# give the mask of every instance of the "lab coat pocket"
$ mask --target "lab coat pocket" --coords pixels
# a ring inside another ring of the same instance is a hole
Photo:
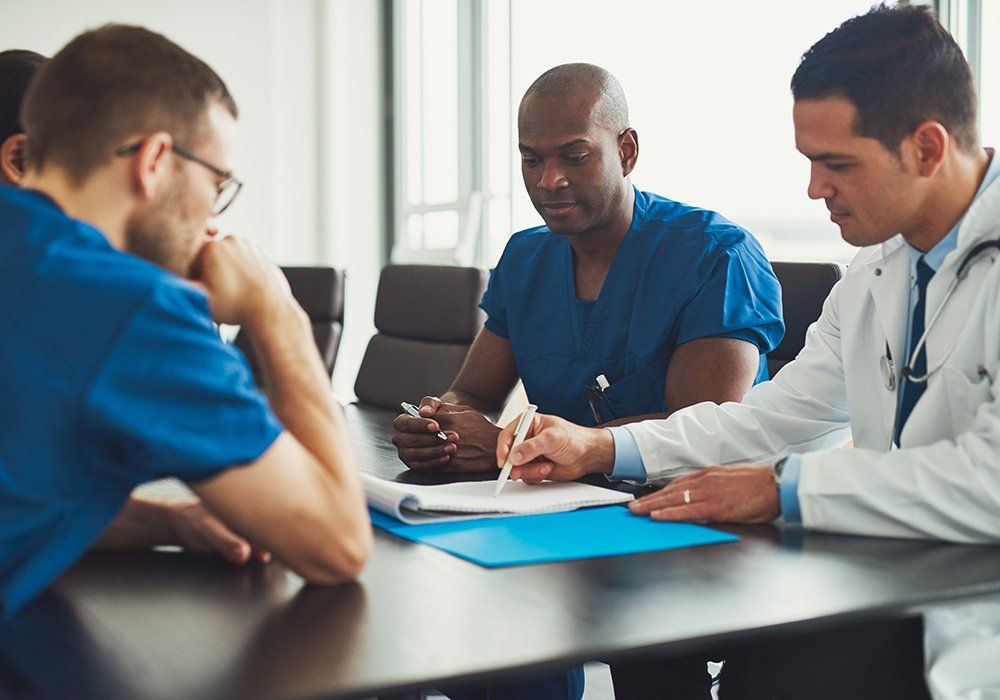
[[[940,381],[946,399],[952,426],[953,436],[971,430],[978,410],[981,405],[993,399],[991,378],[998,367],[992,368],[989,374],[982,372],[973,380],[964,372],[952,366],[946,366],[941,369]]]

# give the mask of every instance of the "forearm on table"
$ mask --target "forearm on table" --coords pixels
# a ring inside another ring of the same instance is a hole
[[[158,502],[130,496],[116,517],[97,540],[92,544],[92,549],[101,550],[127,550],[146,549],[156,546],[178,544],[175,532],[171,522],[171,512],[173,507],[168,503]]]
[[[502,401],[498,406],[497,402],[478,396],[471,392],[453,386],[440,397],[443,402],[468,406],[495,422],[498,418],[503,409]]]

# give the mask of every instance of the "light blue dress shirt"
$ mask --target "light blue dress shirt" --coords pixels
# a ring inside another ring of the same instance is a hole
[[[645,482],[647,473],[635,439],[624,426],[609,428],[613,436],[615,448],[615,463],[610,479],[614,481],[630,481]],[[907,246],[911,267],[905,347],[910,347],[912,311],[917,302],[916,289],[916,265],[921,255],[930,267],[937,271],[949,253],[957,248],[958,231],[964,218],[964,214],[943,239],[925,254],[911,246]],[[786,459],[779,489],[782,520],[790,524],[801,524],[801,511],[797,493],[802,463],[802,454],[793,454]],[[973,201],[979,197],[987,187],[1000,177],[1000,158],[992,157],[986,173]]]
[[[615,451],[615,461],[612,473],[608,479],[614,481],[627,481],[646,482],[646,470],[634,436],[623,425],[606,428],[612,433]]]

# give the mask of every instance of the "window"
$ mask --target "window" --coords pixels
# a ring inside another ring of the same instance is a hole
[[[760,3],[722,3],[579,0],[395,0],[396,128],[395,229],[394,260],[495,264],[511,232],[542,223],[520,184],[514,113],[522,93],[542,71],[570,60],[594,62],[611,70],[622,83],[630,103],[632,124],[640,134],[640,158],[632,179],[638,187],[718,211],[754,232],[772,259],[849,261],[855,250],[842,241],[823,203],[807,198],[808,162],[794,149],[789,82],[803,51],[842,21],[870,9],[871,0],[826,0],[822,3],[803,3],[799,0],[769,0],[764,12]]]
[[[932,5],[946,28],[950,31],[965,53],[971,67],[980,100],[980,126],[982,142],[985,146],[1000,146],[1000,3],[994,1],[972,0],[938,0],[921,3]]]
[[[395,0],[394,9],[395,82],[393,98],[396,111],[394,196],[395,232],[392,261],[473,264],[482,260],[484,241],[491,236],[506,238],[510,231],[510,142],[511,126],[509,80],[509,6],[505,1],[467,0]]]
[[[981,108],[980,115],[983,144],[1000,148],[1000,3],[992,1],[982,3],[979,26],[980,30],[979,53],[979,73],[978,78]]]
[[[1000,144],[1000,42],[1000,5],[996,2],[983,2],[979,0],[938,0],[938,15],[962,47],[972,68],[980,99],[980,127],[984,145],[993,146]]]
[[[518,97],[543,70],[559,63],[580,60],[599,64],[616,74],[629,100],[632,123],[640,136],[640,157],[632,180],[637,186],[682,201],[713,209],[753,231],[772,259],[849,260],[854,250],[842,241],[822,202],[811,202],[806,195],[808,162],[794,150],[789,83],[801,55],[809,46],[849,16],[868,10],[870,1],[848,0],[806,3],[785,0],[768,2],[764,13],[760,3],[648,3],[641,0],[623,0],[612,9],[600,0],[578,0],[570,13],[564,4],[512,0],[512,84]],[[513,220],[515,229],[538,224],[538,218],[522,191],[514,196]]]

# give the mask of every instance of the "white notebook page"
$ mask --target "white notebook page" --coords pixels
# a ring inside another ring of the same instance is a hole
[[[543,482],[537,485],[528,485],[519,481],[508,483],[499,497],[494,496],[495,481],[463,482],[441,485],[416,485],[386,481],[362,474],[367,500],[375,508],[407,522],[441,521],[458,517],[477,517],[499,515],[519,515],[573,510],[582,507],[623,503],[633,499],[633,495],[582,483]]]

